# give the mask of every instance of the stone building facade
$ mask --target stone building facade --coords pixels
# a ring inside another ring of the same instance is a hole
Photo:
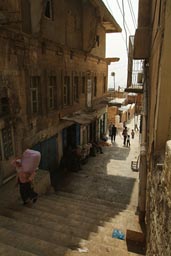
[[[171,147],[171,99],[171,74],[170,70],[171,64],[171,0],[143,1],[139,0],[139,9],[138,28],[135,35],[135,41],[134,58],[144,60],[144,86],[143,91],[144,95],[143,102],[143,116],[141,149],[140,172],[139,206],[140,214],[140,219],[145,221],[147,229],[147,251],[146,255],[166,256],[171,255],[171,236],[170,232],[171,226],[171,196],[170,192],[171,184],[171,164],[170,166],[171,157],[170,153]]]
[[[14,174],[10,161],[16,156],[20,156],[27,147],[41,151],[42,156],[41,161],[41,168],[55,172],[65,149],[70,144],[86,144],[91,139],[99,138],[106,128],[107,117],[105,105],[100,104],[101,100],[107,93],[107,86],[108,64],[112,61],[117,61],[117,58],[105,59],[105,33],[121,32],[120,27],[108,11],[101,0],[88,0],[84,1],[66,0],[46,0],[42,1],[18,0],[9,0],[0,2],[0,184],[4,183],[7,178]]]

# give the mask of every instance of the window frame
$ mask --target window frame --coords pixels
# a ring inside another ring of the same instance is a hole
[[[54,20],[53,5],[53,0],[45,0],[44,9],[44,17],[50,20]],[[46,12],[49,12],[49,15],[46,14]],[[49,10],[47,10],[48,7]],[[48,5],[49,3],[49,7]]]
[[[73,83],[73,100],[76,102],[78,102],[79,98],[79,77],[78,76],[74,76]]]
[[[0,160],[5,160],[3,159],[7,160],[12,156],[14,155],[14,142],[13,127],[11,126],[7,126],[0,130],[0,146],[1,158]],[[9,137],[9,129],[10,131],[10,142],[7,137]],[[9,153],[9,147],[11,148]]]
[[[93,83],[94,81],[93,86],[93,96],[96,97],[97,97],[97,76],[94,76]]]
[[[38,114],[40,110],[39,103],[40,103],[39,101],[40,85],[40,76],[31,76],[30,79],[30,97],[31,109],[31,113],[34,114]]]
[[[56,80],[57,82],[56,76],[49,76],[48,79],[48,109],[50,110],[54,110],[56,106],[55,101],[57,101],[57,97],[56,93],[57,89],[57,84]]]
[[[70,105],[70,76],[66,76],[68,75],[64,76],[64,80],[63,93],[63,102],[64,106]]]

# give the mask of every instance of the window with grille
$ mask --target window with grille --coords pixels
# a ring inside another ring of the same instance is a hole
[[[82,94],[85,94],[85,76],[83,76],[82,79]]]
[[[55,109],[57,99],[56,90],[57,92],[56,88],[57,84],[56,83],[56,76],[51,76],[49,77],[48,92],[48,108],[52,110]]]
[[[69,105],[70,103],[70,77],[69,76],[65,76],[64,78],[64,82],[63,97],[64,105]]]
[[[105,94],[106,90],[106,77],[104,77],[103,82],[103,91]]]
[[[96,46],[99,47],[100,43],[100,36],[98,35],[96,35]]]
[[[7,97],[1,97],[0,100],[0,115],[5,115],[10,113],[9,102],[9,98]]]
[[[78,81],[78,76],[75,76],[74,79],[73,89],[74,101],[78,101],[79,96],[78,87],[79,86]]]
[[[4,156],[5,159],[7,159],[11,156],[14,155],[13,142],[12,135],[12,131],[11,127],[6,128],[2,129],[2,141]]]
[[[35,114],[39,112],[39,98],[40,82],[40,77],[38,76],[35,76],[31,77],[30,85],[31,101],[31,111],[34,115]]]
[[[2,143],[1,130],[0,133],[0,160],[4,159],[2,157],[2,145],[3,147]]]
[[[94,97],[98,96],[97,95],[97,77],[94,77]]]

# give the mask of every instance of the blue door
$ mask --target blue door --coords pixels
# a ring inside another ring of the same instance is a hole
[[[79,124],[75,124],[73,125],[72,125],[64,129],[63,129],[62,133],[63,149],[63,150],[69,146],[73,146],[72,147],[80,144],[80,126]]]
[[[51,172],[53,172],[57,170],[58,159],[57,158],[57,149],[56,136],[54,136],[45,141],[41,142],[40,143],[35,145],[32,149],[35,150],[39,151],[41,154],[41,159],[39,167],[41,169],[47,170]]]

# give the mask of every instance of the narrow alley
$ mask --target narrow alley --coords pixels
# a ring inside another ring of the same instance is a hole
[[[104,154],[97,154],[96,157],[90,157],[88,163],[82,167],[82,170],[77,173],[71,173],[70,183],[66,185],[65,191],[75,193],[86,196],[88,199],[93,197],[101,199],[106,200],[112,203],[114,202],[120,204],[123,209],[131,209],[136,212],[137,203],[138,195],[137,197],[138,189],[137,185],[138,179],[138,173],[131,170],[131,161],[137,159],[139,154],[139,133],[137,132],[134,139],[131,139],[131,147],[123,147],[123,141],[122,130],[118,130],[118,133],[116,137],[116,141],[112,145],[109,137],[108,141],[110,145],[103,147]],[[127,125],[129,134],[133,126],[133,121]]]
[[[8,194],[10,201],[13,196],[13,204],[1,205],[0,212],[1,227],[0,228],[0,255],[6,256],[15,255],[29,256],[38,255],[42,256],[59,255],[71,256],[80,255],[84,252],[87,256],[102,255],[113,255],[117,256],[136,255],[143,255],[142,248],[134,241],[130,246],[126,238],[126,234],[127,230],[133,230],[140,233],[138,222],[138,215],[136,215],[138,194],[138,172],[131,171],[131,161],[137,159],[139,154],[139,133],[135,133],[135,138],[131,140],[131,144],[130,148],[123,146],[122,131],[118,131],[116,138],[116,142],[108,146],[103,147],[104,154],[99,154],[95,157],[90,157],[87,164],[83,165],[82,171],[69,173],[59,191],[55,192],[51,191],[48,194],[40,196],[36,204],[29,207],[23,207],[16,189],[15,191],[16,195],[14,200],[14,185],[10,188],[5,188],[10,190]],[[115,228],[122,232],[124,240],[120,240],[111,236]],[[3,203],[3,195],[8,193],[1,188],[1,194],[0,199]],[[133,120],[128,126],[128,133],[132,128]]]

